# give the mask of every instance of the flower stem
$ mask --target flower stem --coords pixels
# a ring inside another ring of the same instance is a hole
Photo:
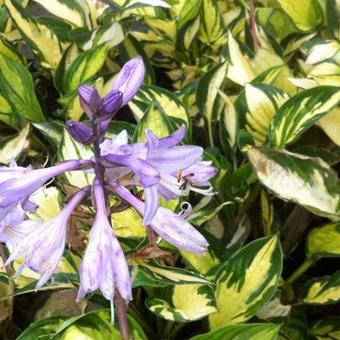
[[[311,258],[306,258],[305,260],[299,268],[286,280],[286,284],[289,285],[293,283],[310,268],[315,262],[315,260]]]
[[[93,143],[95,159],[95,173],[96,177],[99,181],[104,191],[106,205],[106,209],[108,217],[108,221],[109,221],[111,225],[111,213],[108,199],[107,194],[104,189],[105,189],[105,169],[101,163],[101,152],[100,148],[101,138],[100,126],[94,123],[93,127],[93,131],[95,138]],[[118,320],[121,336],[122,340],[129,340],[129,333],[126,308],[124,299],[121,296],[118,290],[116,288],[115,293],[115,303],[117,308]]]
[[[258,52],[260,45],[259,39],[257,33],[256,20],[256,16],[254,0],[249,0],[249,17],[251,33],[255,55]]]
[[[116,288],[115,295],[115,303],[117,308],[118,316],[118,321],[122,340],[128,340],[129,338],[129,334],[127,318],[126,309],[125,303],[118,290]]]

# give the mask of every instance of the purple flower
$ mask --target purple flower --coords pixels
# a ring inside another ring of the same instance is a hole
[[[184,250],[201,254],[207,251],[208,243],[204,237],[188,222],[184,219],[182,215],[178,215],[167,209],[159,207],[149,226],[160,236],[169,243],[178,248]],[[130,204],[142,215],[143,215],[145,208],[144,203],[133,195],[124,187],[111,181],[110,184],[122,198]]]
[[[132,300],[132,295],[131,280],[128,267],[125,258],[124,253],[120,246],[118,241],[108,220],[104,192],[99,180],[95,179],[93,186],[94,197],[96,209],[96,214],[94,223],[89,235],[89,242],[80,267],[80,285],[78,293],[77,300],[81,299],[88,293],[100,289],[105,298],[111,301],[113,300],[115,287],[125,300]]]
[[[71,161],[67,161],[58,165],[48,168],[33,170],[29,167],[27,168],[20,167],[0,168],[0,217],[3,217],[7,209],[15,207],[20,202],[22,206],[28,202],[29,196],[53,177],[65,172],[80,169],[92,167],[92,161],[80,160],[82,161],[74,160]]]
[[[56,217],[48,221],[34,220],[25,220],[17,225],[6,228],[4,233],[7,238],[5,241],[11,253],[5,264],[5,266],[15,260],[22,255],[24,255],[24,262],[17,271],[15,275],[19,275],[26,266],[36,272],[41,274],[39,281],[37,282],[36,289],[44,285],[55,271],[59,263],[63,253],[65,245],[67,228],[67,222],[73,211],[89,192],[89,187],[86,187],[75,194],[70,201]]]
[[[202,161],[203,148],[189,145],[176,146],[184,137],[187,129],[183,126],[171,135],[160,139],[150,131],[147,131],[147,139],[146,143],[139,143],[123,146],[104,157],[106,163],[117,164],[123,165],[129,168],[135,173],[144,189],[145,201],[144,224],[149,224],[156,213],[159,203],[159,194],[168,200],[189,194],[190,190],[198,192],[202,194],[209,195],[214,194],[209,180],[216,174],[217,170],[211,166],[211,162]]]
[[[145,69],[143,60],[139,55],[126,63],[124,65],[116,77],[112,88],[108,94],[103,98],[101,98],[97,90],[91,86],[85,85],[81,85],[78,89],[80,99],[80,103],[84,111],[91,120],[98,119],[102,122],[102,130],[105,131],[109,121],[119,109],[120,107],[125,105],[135,96],[143,82],[145,74]]]
[[[13,208],[11,208],[7,209],[6,213],[4,214],[4,218],[1,219],[0,226],[0,242],[8,243],[7,246],[11,252],[12,248],[13,250],[14,241],[13,243],[11,236],[10,238],[11,228],[13,227],[25,220],[26,216],[26,212],[22,207],[20,203]]]

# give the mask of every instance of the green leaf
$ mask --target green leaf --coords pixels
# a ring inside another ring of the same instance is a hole
[[[3,96],[11,106],[12,111],[29,120],[35,122],[40,122],[44,121],[44,117],[38,101],[35,95],[34,83],[30,72],[19,62],[10,59],[0,53],[0,91]]]
[[[159,138],[167,136],[172,133],[175,129],[172,123],[169,119],[161,106],[156,104],[157,103],[152,103],[147,109],[147,110],[143,116],[140,120],[135,131],[134,140],[140,142],[146,140],[146,129],[149,129],[156,134]]]
[[[45,24],[30,16],[26,10],[15,0],[5,0],[4,2],[10,15],[18,27],[24,38],[42,63],[42,66],[56,70],[59,62],[62,56],[61,48],[57,36]]]
[[[216,311],[216,304],[213,289],[209,286],[200,285],[194,284],[196,285],[178,285],[174,286],[170,303],[162,299],[156,298],[149,298],[145,301],[147,308],[158,316],[167,320],[178,322],[187,322],[200,319]],[[188,296],[190,296],[190,301],[188,304]]]
[[[322,304],[335,303],[340,300],[340,271],[338,271],[331,276],[329,276],[313,280],[307,283],[303,300],[304,303],[315,304]]]
[[[78,56],[66,70],[63,79],[63,88],[65,92],[72,92],[76,90],[78,86],[82,84],[90,79],[100,70],[106,59],[109,48],[108,43],[105,43],[82,53]]]
[[[339,338],[340,332],[340,317],[336,316],[335,317],[329,318],[323,318],[322,320],[318,320],[313,326],[310,330],[310,332],[317,340],[334,339],[334,340]]]
[[[327,257],[340,256],[340,222],[327,224],[323,226],[315,228],[309,233],[307,239],[306,251],[308,257]]]
[[[282,8],[290,17],[294,23],[297,28],[302,31],[307,31],[311,30],[317,26],[322,22],[322,12],[319,4],[317,0],[300,0],[297,2],[294,0],[277,0]]]
[[[266,323],[258,324],[249,324],[231,325],[223,327],[205,334],[199,335],[192,338],[189,340],[242,340],[246,339],[253,340],[273,340],[277,339],[278,333],[281,325]]]
[[[230,324],[240,323],[249,319],[274,295],[281,273],[282,267],[282,253],[278,236],[272,236],[255,240],[244,247],[223,264],[216,275],[216,296],[218,312],[210,315],[210,323],[212,330]]]
[[[294,141],[295,139],[338,104],[340,100],[340,88],[333,86],[321,86],[304,91],[294,96],[283,104],[277,112],[271,124],[269,134],[269,139],[274,147],[282,147]]]
[[[197,89],[197,105],[206,122],[206,126],[208,131],[210,143],[212,147],[214,145],[213,138],[213,124],[216,120],[222,108],[221,101],[219,94],[219,90],[222,90],[225,80],[228,68],[228,63],[224,63],[214,67],[205,74],[200,80]]]
[[[68,133],[66,129],[65,129],[62,136],[62,140],[58,155],[58,159],[61,161],[76,159],[89,159],[93,156],[93,152],[90,147],[81,144],[75,141]],[[65,176],[69,184],[80,188],[92,184],[94,174],[89,173],[85,171],[77,171],[75,172],[66,172]]]
[[[340,198],[339,194],[340,190],[336,174],[332,170],[327,163],[318,158],[314,158],[282,150],[271,150],[251,148],[248,151],[248,156],[257,174],[258,178],[268,189],[281,198],[288,201],[292,201],[305,207],[316,215],[334,218],[339,212],[340,202]]]
[[[264,144],[267,138],[270,122],[278,109],[289,97],[283,92],[271,86],[260,84],[246,84],[245,89],[245,95],[248,108],[248,111],[246,115],[246,129],[253,138],[256,145],[260,145]]]
[[[30,131],[30,127],[28,123],[19,133],[17,136],[7,141],[5,145],[0,145],[1,146],[0,153],[0,163],[7,164],[12,160],[14,160],[18,158],[21,154],[21,153],[25,151],[29,145],[28,136],[28,135]]]

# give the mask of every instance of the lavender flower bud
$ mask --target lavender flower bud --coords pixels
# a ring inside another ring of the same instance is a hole
[[[84,111],[90,119],[93,119],[94,115],[97,113],[100,108],[101,104],[101,99],[96,89],[93,87],[86,85],[82,85],[78,87],[78,92],[80,99],[80,104]]]
[[[74,120],[69,120],[67,123],[67,127],[70,134],[76,141],[82,144],[89,144],[93,142],[93,132],[92,128],[85,124],[85,123],[73,121]]]
[[[102,109],[104,112],[104,114],[109,114],[116,113],[121,106],[123,99],[123,93],[118,90],[113,89],[103,98],[102,105]]]
[[[118,90],[123,93],[123,97],[122,106],[126,105],[131,99],[135,96],[143,82],[145,74],[145,69],[142,57],[138,56],[126,62],[116,78],[112,90]]]

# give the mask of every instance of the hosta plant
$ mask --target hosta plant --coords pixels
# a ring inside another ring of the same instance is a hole
[[[308,0],[0,0],[0,337],[6,339],[120,339],[335,339],[339,337],[340,188],[338,179],[340,134],[340,65],[339,6],[337,1]]]

